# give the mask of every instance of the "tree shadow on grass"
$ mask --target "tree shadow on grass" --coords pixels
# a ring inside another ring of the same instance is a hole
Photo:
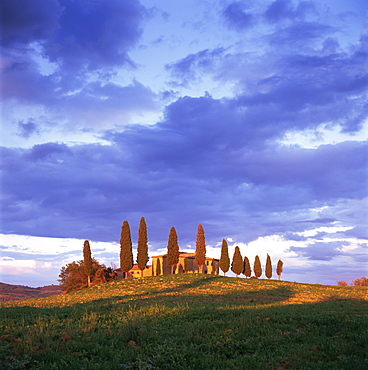
[[[147,290],[141,293],[116,295],[108,298],[97,298],[87,303],[82,303],[82,305],[86,305],[90,304],[104,306],[109,306],[113,304],[148,306],[155,304],[163,304],[168,306],[187,305],[197,305],[207,304],[245,307],[248,305],[270,305],[279,303],[290,299],[294,296],[295,292],[287,286],[279,284],[275,281],[234,280],[217,276],[208,276],[204,275],[190,283],[185,282],[175,286],[170,287]],[[232,287],[230,282],[242,283],[242,285],[236,284]]]
[[[150,311],[150,307],[156,307],[154,298],[139,297],[136,301],[136,306],[113,304],[113,299],[109,299],[62,308],[46,308],[24,307],[0,309],[14,313],[3,317],[13,322],[2,340],[9,344],[8,351],[3,352],[13,368],[17,362],[28,361],[26,368],[43,368],[58,361],[74,368],[88,367],[88,361],[112,368],[155,369],[305,369],[313,368],[322,369],[366,369],[368,364],[367,352],[368,344],[368,302],[363,300],[329,298],[317,303],[266,305],[270,303],[281,303],[294,293],[281,286],[276,288],[243,293],[251,299],[260,300],[266,304],[250,305],[232,298],[231,293],[222,295],[223,301],[215,304],[211,301],[202,301],[183,304],[179,301],[162,303],[159,309]],[[24,316],[24,324],[16,327],[16,316]],[[37,337],[33,334],[40,322],[44,327]],[[40,340],[40,335],[49,336],[48,340]],[[278,294],[284,298],[275,301]],[[26,342],[35,337],[27,347]],[[3,323],[3,329],[8,327]]]
[[[138,294],[116,295],[114,289],[124,282],[106,285],[71,294],[69,298],[81,299],[79,303],[71,301],[69,306],[53,307],[30,307],[35,301],[24,301],[22,307],[1,307],[0,314],[3,319],[2,326],[0,358],[4,358],[0,364],[12,368],[45,368],[63,363],[66,368],[93,368],[92,363],[101,367],[141,369],[260,369],[319,368],[367,369],[368,325],[368,304],[366,300],[333,298],[336,290],[331,291],[331,296],[316,303],[290,304],[298,291],[298,286],[270,281],[249,281],[208,276],[194,276],[188,279],[167,277],[161,278],[166,285],[162,287],[158,284],[150,287],[148,283],[157,283],[157,279],[139,281]],[[110,288],[114,296],[98,298],[99,291]],[[131,289],[135,283],[130,281]]]

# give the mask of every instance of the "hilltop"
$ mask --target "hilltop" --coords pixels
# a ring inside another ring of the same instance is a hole
[[[235,278],[201,274],[180,274],[114,281],[71,293],[21,301],[0,302],[0,315],[3,319],[0,352],[0,367],[38,369],[63,368],[114,369],[126,368],[135,369],[207,369],[257,368],[268,369],[315,368],[319,369],[344,368],[366,369],[368,365],[366,349],[368,345],[368,287],[344,287],[303,284],[272,280]]]

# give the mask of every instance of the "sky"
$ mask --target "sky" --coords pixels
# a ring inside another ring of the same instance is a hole
[[[236,245],[252,263],[258,254],[264,267],[268,253],[275,268],[279,258],[284,262],[283,280],[303,283],[335,285],[338,280],[350,281],[368,275],[368,180],[367,176],[368,98],[368,3],[364,0],[261,0],[234,1],[228,0],[2,0],[1,25],[1,173],[0,282],[32,286],[56,284],[62,266],[82,259],[83,240],[89,240],[93,256],[102,263],[119,265],[119,240],[123,220],[129,221],[135,253],[140,217],[146,219],[150,255],[165,253],[170,227],[176,227],[181,251],[194,251],[198,224],[202,224],[205,231],[208,256],[219,258],[222,239],[227,239],[231,258]]]

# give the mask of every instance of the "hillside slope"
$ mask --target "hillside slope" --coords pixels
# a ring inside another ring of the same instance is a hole
[[[36,298],[47,297],[52,295],[61,294],[61,288],[57,285],[51,285],[35,288],[19,285],[14,285],[2,283],[0,281],[0,301],[23,300],[31,298]]]
[[[197,274],[181,274],[123,280],[99,285],[72,293],[22,301],[0,302],[1,331],[0,340],[0,368],[11,369],[17,368],[38,369],[63,368],[106,369],[213,369],[368,369],[368,359],[366,349],[368,345],[368,287],[344,287],[302,284],[271,280],[244,279]]]

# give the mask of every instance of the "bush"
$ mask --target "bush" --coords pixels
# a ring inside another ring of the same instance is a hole
[[[84,261],[83,260],[76,262],[74,261],[62,267],[60,272],[58,281],[61,288],[64,293],[68,293],[74,291],[88,287],[88,277],[85,271],[84,265]],[[92,258],[91,285],[101,284],[113,280],[115,275],[111,267],[108,268],[104,265],[99,263],[96,259]]]
[[[368,286],[368,279],[364,277],[359,278],[361,279],[357,279],[352,282],[352,285],[355,286]]]
[[[337,284],[339,286],[345,286],[349,285],[345,282],[347,281],[340,280],[342,281],[338,281]]]

